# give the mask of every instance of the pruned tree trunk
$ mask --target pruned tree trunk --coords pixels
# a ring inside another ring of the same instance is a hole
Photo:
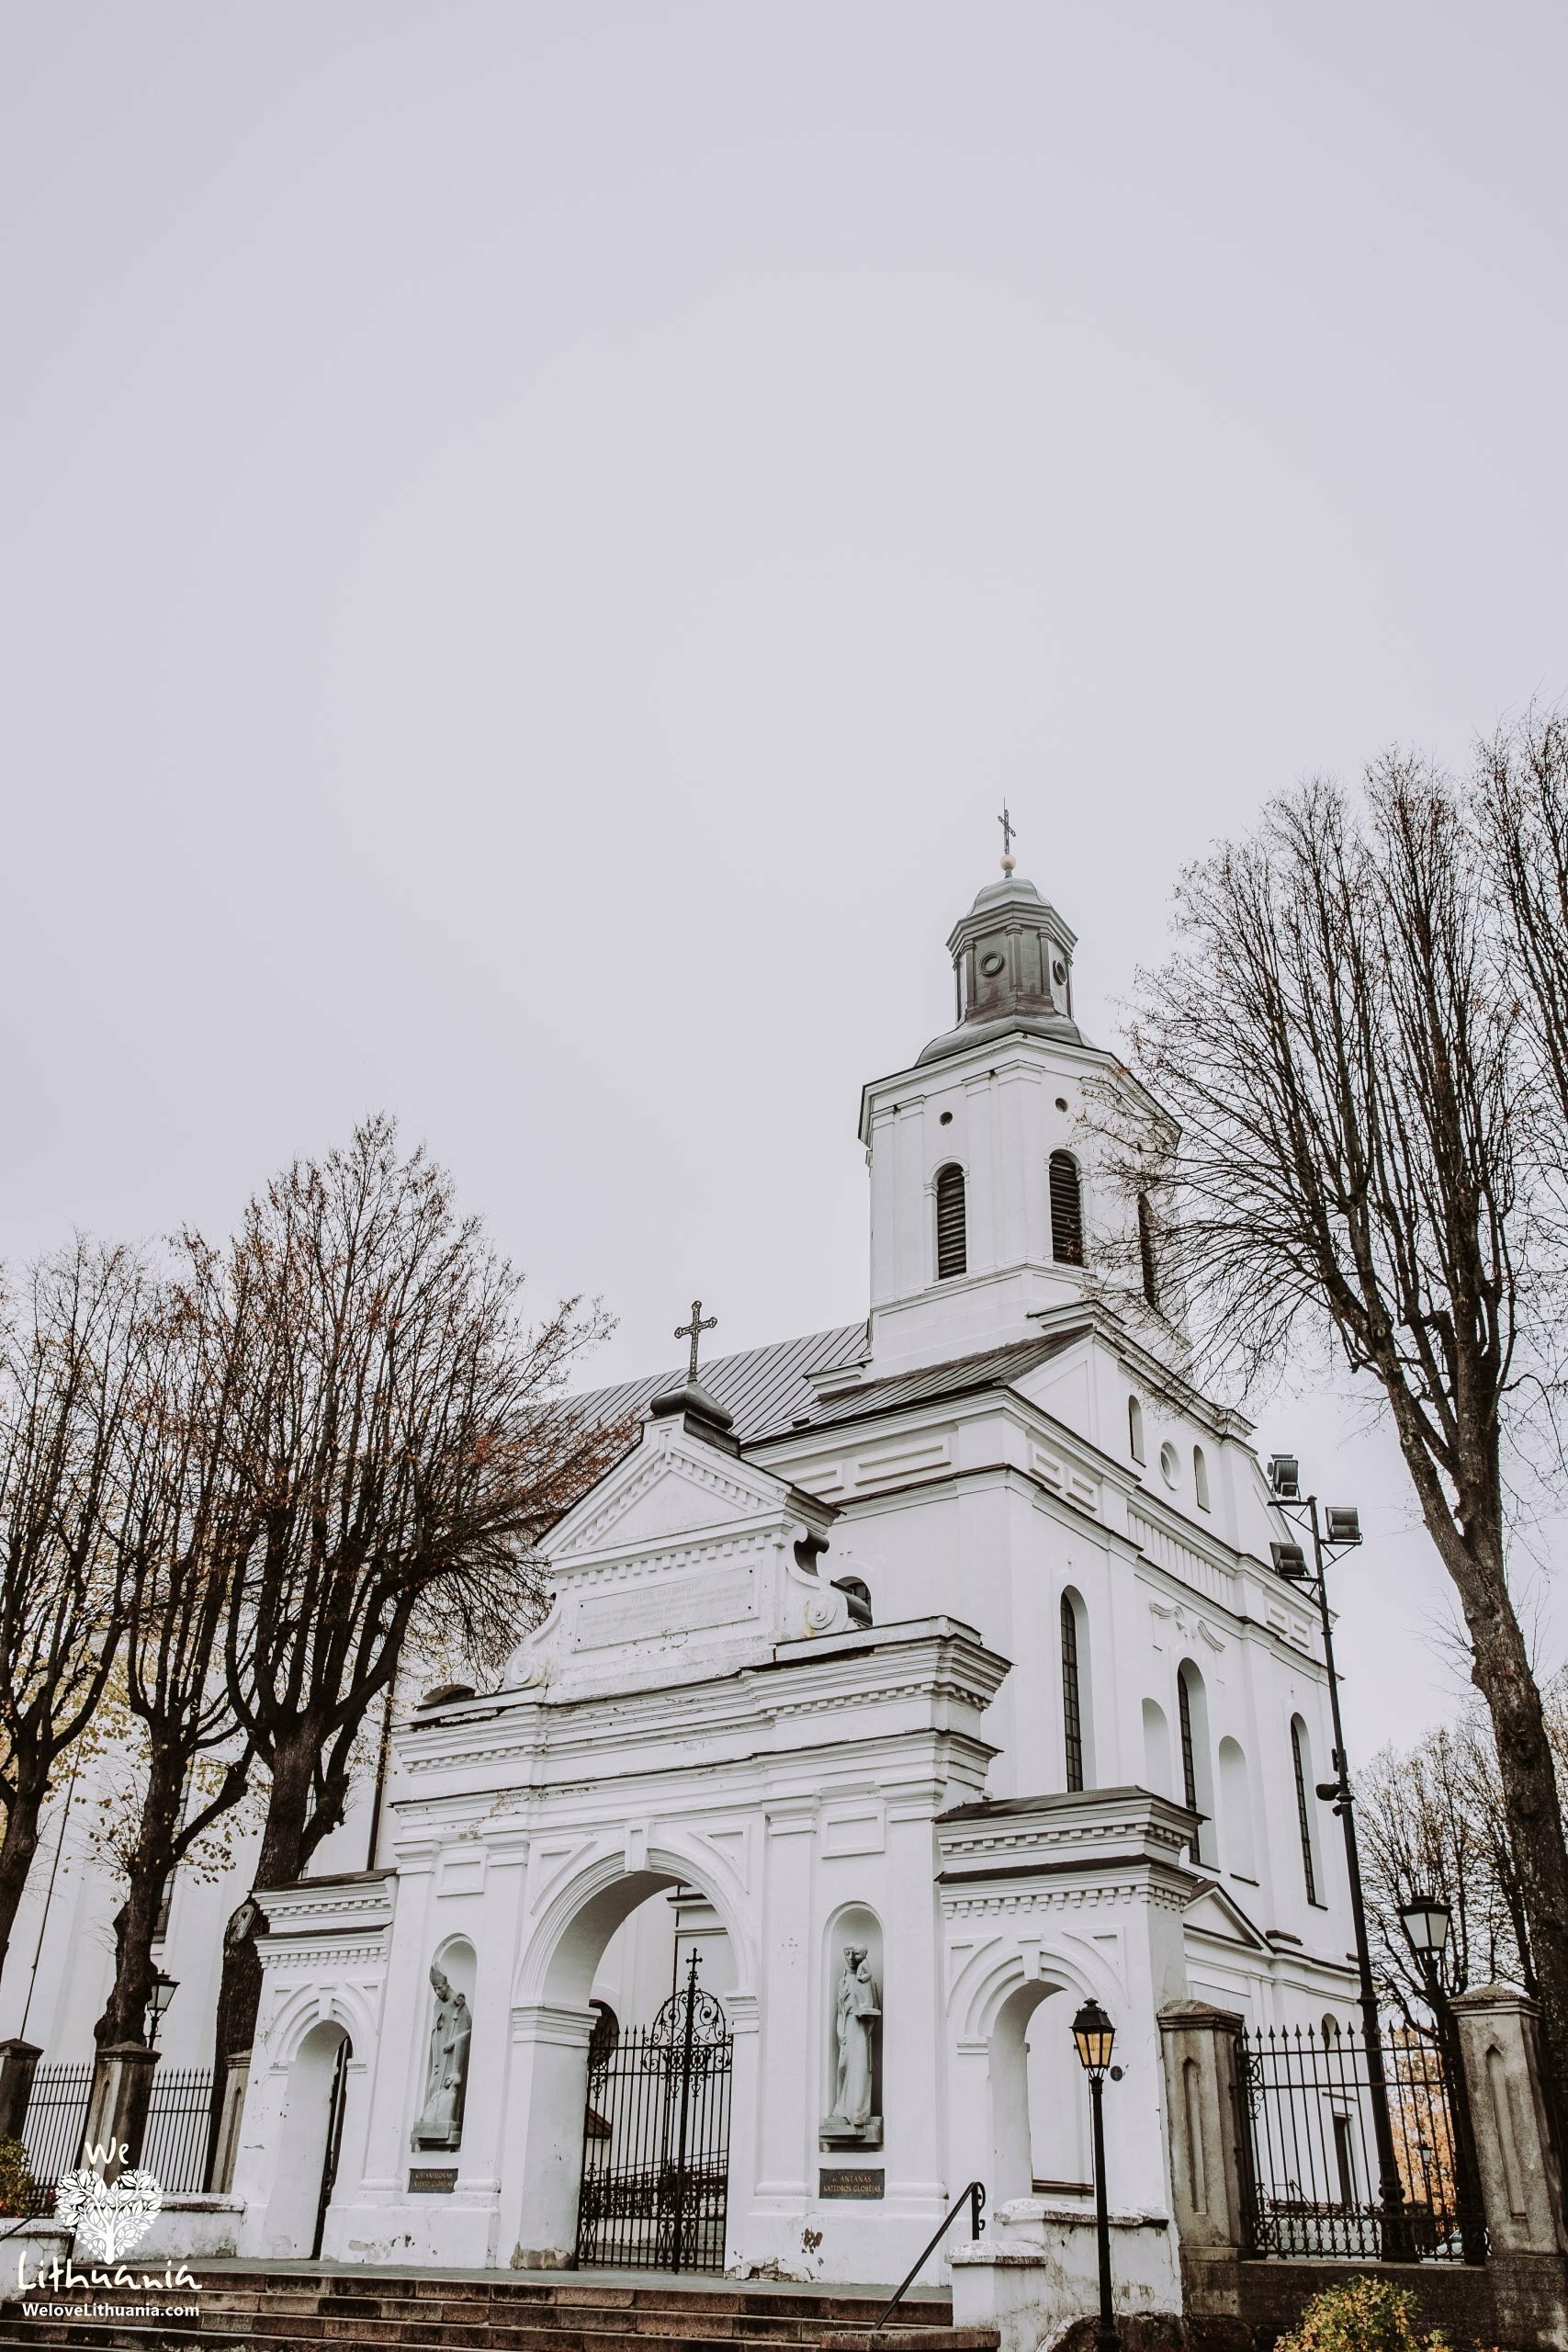
[[[4,1967],[17,1914],[38,1846],[43,1798],[25,1783],[12,1794],[6,1809],[4,1832],[0,1837],[0,1970]]]

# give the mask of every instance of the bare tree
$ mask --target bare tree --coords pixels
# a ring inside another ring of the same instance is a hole
[[[99,2045],[141,2041],[154,1974],[152,1953],[163,1896],[175,1871],[246,1794],[254,1741],[239,1724],[224,1668],[224,1629],[241,1570],[258,1532],[256,1499],[235,1475],[231,1409],[237,1366],[220,1349],[211,1348],[191,1296],[171,1287],[157,1303],[128,1439],[130,1454],[128,1502],[118,1533],[125,1566],[126,1620],[122,1700],[144,1738],[134,1821],[122,1853],[129,1891],[116,1922],[116,1973],[96,2034]],[[205,1759],[220,1766],[198,1787],[197,1766]]]
[[[1419,1895],[1436,1896],[1450,1908],[1450,1939],[1443,1958],[1444,1988],[1449,1994],[1505,1979],[1535,1987],[1495,1751],[1485,1724],[1468,1711],[1455,1724],[1439,1725],[1407,1750],[1383,1749],[1359,1776],[1357,1793],[1361,1863],[1374,1964],[1382,1989],[1414,2026],[1431,2007],[1427,1980],[1412,1953],[1399,1918],[1399,1905]]]
[[[37,1263],[0,1309],[0,1800],[6,1817],[0,1846],[0,1964],[3,1961],[38,1842],[39,1823],[55,1766],[88,1726],[113,1668],[125,1627],[125,1567],[114,1531],[125,1502],[126,1434],[140,1373],[141,1269],[131,1253],[79,1239],[73,1248]]]
[[[377,1118],[325,1160],[297,1162],[252,1202],[233,1245],[220,1256],[190,1240],[187,1283],[213,1352],[236,1368],[231,1392],[233,1464],[255,1508],[256,1533],[226,1621],[226,1673],[236,1716],[271,1776],[256,1886],[291,1883],[345,1812],[355,1741],[367,1711],[389,1686],[415,1618],[436,1613],[474,1649],[504,1650],[540,1607],[533,1542],[601,1472],[625,1438],[588,1424],[560,1392],[569,1364],[608,1327],[603,1311],[569,1300],[533,1329],[520,1319],[521,1274],[492,1250],[478,1220],[457,1216],[449,1177],[420,1150],[400,1157],[393,1123]],[[246,1918],[228,1940],[220,2001],[219,2059],[250,2045],[261,1976]]]
[[[1530,709],[1516,725],[1501,729],[1477,750],[1471,808],[1499,910],[1509,973],[1529,1017],[1521,1023],[1521,1047],[1534,1079],[1532,1133],[1542,1191],[1560,1218],[1568,1209],[1568,718]]]
[[[1179,950],[1143,983],[1132,1046],[1140,1072],[1179,1117],[1182,1136],[1163,1168],[1165,1251],[1179,1268],[1213,1346],[1252,1374],[1280,1360],[1291,1338],[1312,1325],[1385,1399],[1427,1527],[1460,1598],[1474,1679],[1489,1712],[1553,2080],[1568,2089],[1568,1854],[1542,1700],[1507,1582],[1504,1442],[1531,1330],[1550,1322],[1561,1270],[1533,1216],[1527,1141],[1530,1091],[1517,996],[1500,956],[1491,901],[1456,793],[1421,762],[1391,754],[1371,772],[1363,820],[1333,786],[1316,782],[1269,806],[1258,834],[1190,868],[1178,890]]]

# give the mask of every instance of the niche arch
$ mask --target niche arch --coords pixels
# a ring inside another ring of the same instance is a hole
[[[865,1947],[867,1965],[877,1989],[882,2015],[873,2040],[872,2114],[885,2122],[884,2088],[884,2027],[888,1996],[882,1924],[876,1912],[864,1903],[852,1902],[840,1905],[829,1917],[823,1932],[820,1974],[821,1995],[819,2044],[820,2117],[825,2120],[834,2112],[837,2095],[837,2010],[839,1985],[846,1947]]]
[[[418,2131],[431,2085],[432,2069],[436,2063],[435,2025],[439,1998],[431,1977],[438,1970],[455,1994],[461,1995],[469,2018],[469,2066],[471,2070],[477,1954],[468,1935],[459,1931],[447,1934],[435,1947],[423,1984],[421,2030],[416,2042],[410,2120],[411,2135]],[[471,2075],[465,2074],[454,2117],[456,2142],[427,2142],[424,2145],[449,2147],[454,2154],[462,2145],[467,2096]]]
[[[1234,1875],[1257,1883],[1257,1858],[1251,1792],[1245,1752],[1234,1736],[1223,1736],[1217,1748],[1221,1860]]]
[[[1080,1996],[1077,1989],[1058,1980],[1035,1978],[1015,1984],[998,2007],[988,2040],[991,2138],[991,2197],[995,2202],[1078,2189],[1089,2179],[1088,2092],[1071,2036],[1071,2021]]]
[[[1142,1722],[1144,1750],[1145,1785],[1153,1793],[1169,1796],[1172,1792],[1169,1730],[1165,1710],[1153,1698],[1145,1698],[1142,1704]]]

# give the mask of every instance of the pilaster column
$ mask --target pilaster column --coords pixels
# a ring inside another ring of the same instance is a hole
[[[595,2016],[591,2007],[537,2002],[513,2009],[506,2143],[502,2167],[507,2189],[502,2207],[501,2256],[516,2268],[565,2269],[575,2264],[589,2045]],[[514,2227],[514,2245],[504,2243]]]
[[[368,2128],[366,2135],[363,2182],[351,2202],[389,2203],[405,2195],[412,2056],[422,2010],[421,1987],[429,1964],[429,1915],[434,1877],[434,1846],[423,1846],[414,1853],[400,1848],[396,1853],[397,1894],[390,1931],[390,1950],[382,1998]]]
[[[815,2150],[823,2075],[813,2033],[811,1986],[817,1955],[818,1926],[812,1905],[812,1873],[817,1804],[811,1799],[768,1808],[764,1858],[763,1917],[760,1946],[767,1970],[767,2005],[761,2022],[755,2173],[757,2205],[797,2211],[807,2193],[807,2164]]]
[[[931,1823],[937,1798],[927,1789],[917,1796],[892,1801],[887,1807],[887,1900],[884,1920],[883,2061],[886,2184],[888,2196],[931,2207],[933,2224],[949,2193],[945,2176],[946,2102],[940,2027],[942,2007],[935,1883],[937,1869]]]

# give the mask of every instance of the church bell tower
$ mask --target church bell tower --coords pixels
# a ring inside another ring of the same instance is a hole
[[[1083,1299],[1091,1219],[1120,1221],[1120,1209],[1096,1201],[1085,1092],[1118,1066],[1082,1036],[1072,1009],[1074,931],[1005,855],[1001,879],[982,888],[947,940],[954,972],[955,1025],[928,1044],[912,1065],[864,1088],[860,1127],[871,1173],[871,1352],[864,1376],[875,1378],[1042,1336],[1042,1319]]]

